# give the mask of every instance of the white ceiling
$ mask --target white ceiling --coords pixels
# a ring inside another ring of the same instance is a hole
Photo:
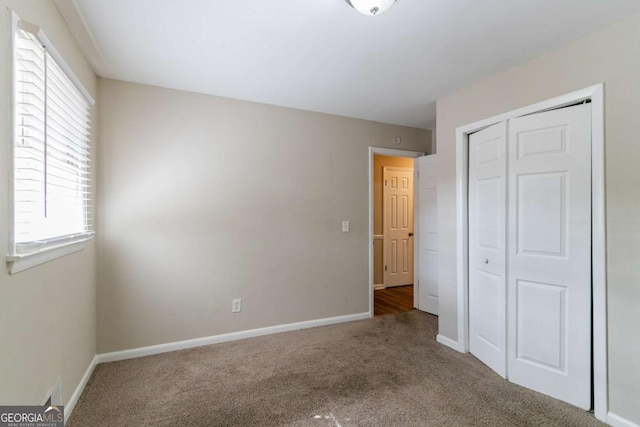
[[[498,72],[511,68],[554,48],[568,43],[624,17],[640,12],[640,0],[400,0],[386,13],[373,17],[360,15],[342,0],[55,0],[98,76],[264,103],[429,129],[435,122],[435,100]]]

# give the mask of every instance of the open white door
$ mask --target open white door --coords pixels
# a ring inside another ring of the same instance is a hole
[[[506,273],[505,269],[506,219],[506,123],[504,122],[470,135],[469,144],[469,292],[469,351],[506,379]]]
[[[437,154],[416,158],[414,167],[418,172],[417,228],[418,232],[417,246],[417,284],[414,293],[417,297],[414,302],[415,308],[436,315],[438,314],[438,229],[437,206]]]
[[[586,409],[591,407],[591,129],[591,107],[587,104],[527,116],[511,120],[509,124],[509,155],[508,304],[509,330],[508,374],[511,381]]]

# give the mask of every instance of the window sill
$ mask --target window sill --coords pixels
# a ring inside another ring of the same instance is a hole
[[[86,247],[86,243],[93,238],[93,233],[78,240],[60,245],[43,249],[36,252],[25,254],[11,255],[6,258],[9,270],[9,274],[14,274],[35,267],[39,265],[53,260],[82,250]]]

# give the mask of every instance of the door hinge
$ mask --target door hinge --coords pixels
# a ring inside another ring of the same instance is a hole
[[[385,271],[387,271],[387,265],[385,265]]]
[[[384,183],[385,186],[387,186],[387,180],[385,180]]]

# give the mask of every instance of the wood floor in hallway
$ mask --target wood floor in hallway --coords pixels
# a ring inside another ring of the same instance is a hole
[[[413,310],[413,285],[407,285],[405,286],[393,287],[377,290],[374,291],[374,316],[380,315],[399,313]]]

